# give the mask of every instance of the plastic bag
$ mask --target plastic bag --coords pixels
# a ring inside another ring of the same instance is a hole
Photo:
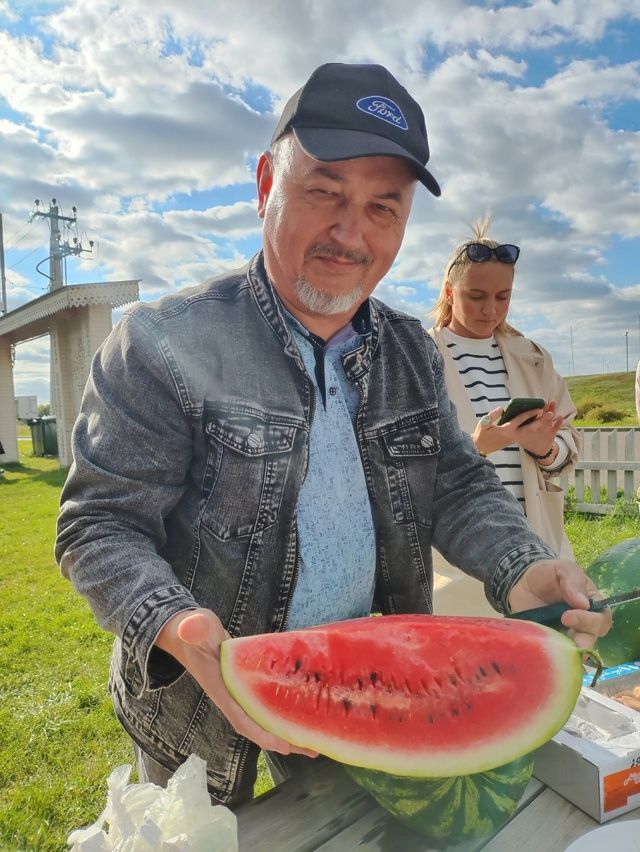
[[[128,765],[118,767],[109,776],[107,805],[97,821],[91,826],[73,831],[66,840],[72,852],[238,852],[236,816],[223,805],[212,805],[207,789],[205,761],[192,754],[169,779],[166,790],[152,783],[128,784],[132,767]]]

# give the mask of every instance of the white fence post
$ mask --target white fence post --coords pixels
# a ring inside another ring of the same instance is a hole
[[[569,486],[573,485],[575,489],[575,507],[578,512],[605,514],[615,507],[619,489],[623,494],[626,501],[634,501],[640,485],[640,429],[632,427],[608,427],[600,428],[584,427],[578,429],[583,438],[583,450],[573,472],[560,477],[560,483],[566,493]],[[590,500],[587,500],[587,488],[591,489]],[[603,500],[602,489],[605,493]]]

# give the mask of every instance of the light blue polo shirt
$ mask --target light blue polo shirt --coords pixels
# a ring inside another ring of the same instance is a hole
[[[312,341],[306,329],[291,315],[285,311],[293,336],[315,389],[315,408],[310,432],[308,469],[299,496],[297,514],[300,559],[297,580],[290,606],[287,629],[296,629],[329,622],[369,615],[374,595],[376,556],[375,533],[366,483],[353,423],[359,402],[359,390],[346,378],[341,356],[359,346],[360,336],[350,323],[323,346]],[[318,347],[318,353],[324,368],[325,400],[316,375],[316,358],[313,347]]]

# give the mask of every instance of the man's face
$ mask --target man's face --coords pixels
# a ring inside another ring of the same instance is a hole
[[[284,304],[309,330],[326,338],[344,326],[390,268],[401,245],[416,183],[415,172],[407,162],[397,157],[368,157],[331,163],[314,160],[305,153],[292,136],[282,140],[275,155],[262,155],[258,168],[259,215],[264,219],[263,243],[267,272]]]

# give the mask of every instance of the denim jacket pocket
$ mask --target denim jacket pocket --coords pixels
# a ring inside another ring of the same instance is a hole
[[[207,448],[207,461],[203,490],[202,525],[220,540],[245,537],[270,527],[276,520],[297,431],[303,424],[294,418],[270,413],[256,407],[239,404],[220,404],[206,403],[204,414],[204,431]]]
[[[434,487],[440,441],[436,409],[429,410],[404,418],[390,426],[381,427],[377,430],[379,438],[382,442],[392,514],[396,523],[417,523],[423,526],[430,526]]]

